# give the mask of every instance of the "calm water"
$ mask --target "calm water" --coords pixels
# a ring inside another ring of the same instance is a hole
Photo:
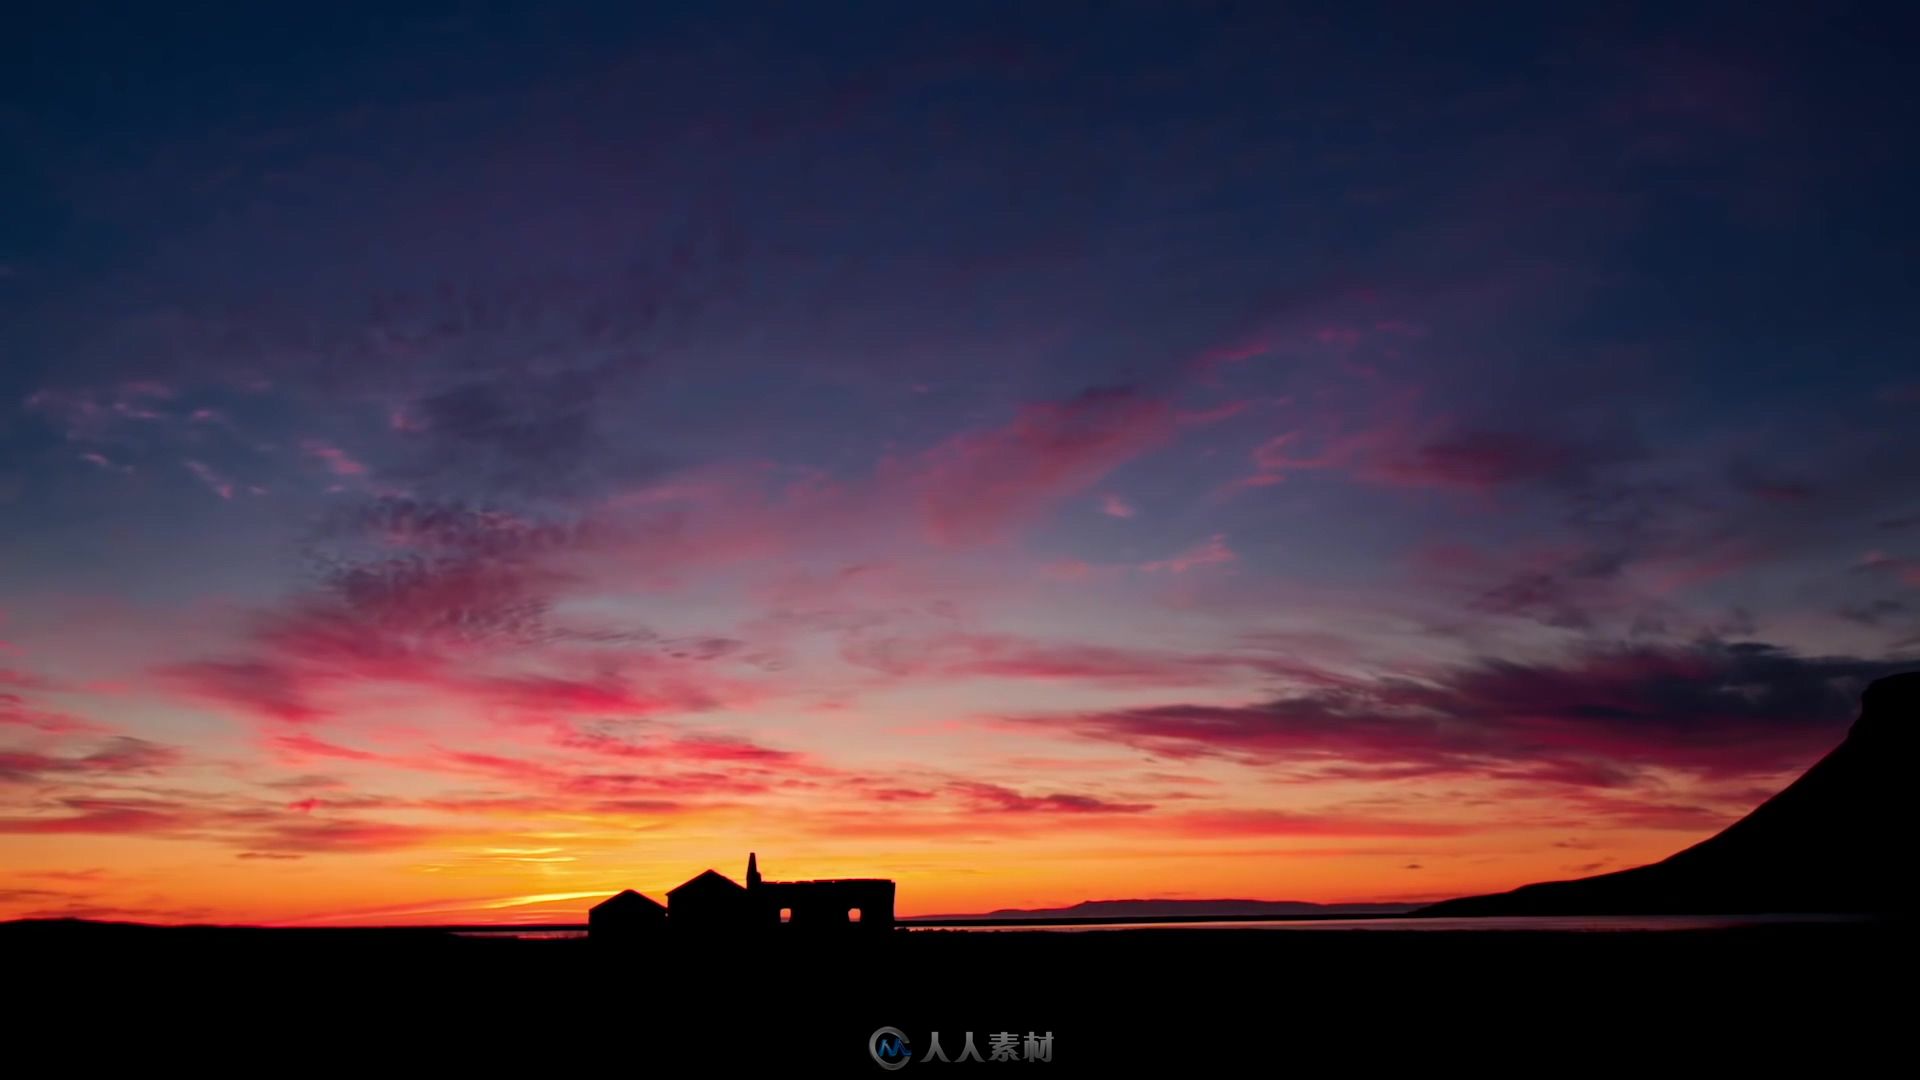
[[[1763,914],[1753,915],[1433,918],[1382,917],[1361,919],[1261,920],[1194,922],[1115,923],[1092,925],[1006,926],[968,926],[954,929],[989,932],[1032,930],[1081,933],[1114,930],[1179,929],[1216,929],[1292,931],[1342,930],[1371,931],[1499,931],[1604,932],[1714,929],[1788,923],[1829,923],[1862,921],[1864,917],[1848,915]]]
[[[1121,930],[1180,929],[1184,930],[1359,931],[1394,931],[1633,932],[1720,929],[1749,926],[1806,923],[1838,923],[1867,921],[1865,916],[1805,914],[1762,914],[1754,915],[1432,918],[1389,917],[1362,919],[1276,920],[1116,923],[1089,925],[997,925],[954,927],[906,927],[919,932],[938,929],[971,932],[1056,932],[1079,933]],[[555,930],[523,931],[505,928],[497,930],[463,932],[457,936],[530,940],[567,940],[587,937],[585,930]]]

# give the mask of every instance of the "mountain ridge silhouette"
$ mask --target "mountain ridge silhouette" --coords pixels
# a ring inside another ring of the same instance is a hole
[[[1914,770],[1916,729],[1920,727],[1920,670],[1877,679],[1862,693],[1860,714],[1843,741],[1793,782],[1726,829],[1657,863],[1590,877],[1530,884],[1507,892],[1450,899],[1413,911],[1417,916],[1676,914],[1790,912],[1891,913],[1911,908],[1899,863],[1912,836],[1912,811],[1904,789]]]

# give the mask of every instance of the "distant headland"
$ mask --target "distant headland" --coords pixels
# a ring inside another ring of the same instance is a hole
[[[1591,877],[1529,885],[1504,893],[1449,900],[1417,910],[1419,916],[1466,916],[1836,912],[1888,914],[1911,910],[1911,886],[1906,882],[1905,853],[1913,835],[1914,813],[1910,790],[1920,718],[1920,671],[1876,679],[1862,694],[1861,714],[1842,743],[1791,784],[1724,831],[1655,864]]]

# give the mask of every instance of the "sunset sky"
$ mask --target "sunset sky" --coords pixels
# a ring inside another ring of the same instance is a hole
[[[752,849],[768,877],[891,876],[903,916],[1129,897],[1415,901],[1625,867],[1665,856],[1733,821],[1841,738],[1866,679],[1920,664],[1920,285],[1914,273],[1917,94],[1883,17],[1826,3],[1793,14],[1662,5],[1328,5],[1312,16],[1265,4],[509,5],[467,16],[348,4],[24,17],[0,68],[0,915],[278,923],[570,921],[620,887],[659,894],[709,865],[738,878]]]

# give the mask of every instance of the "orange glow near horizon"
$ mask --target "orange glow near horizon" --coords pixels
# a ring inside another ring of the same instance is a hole
[[[1203,811],[1129,776],[1108,801],[1120,810],[1073,802],[1024,804],[965,780],[957,793],[875,796],[871,778],[819,782],[813,765],[798,769],[799,785],[772,784],[732,805],[698,810],[558,805],[492,793],[379,802],[365,795],[312,795],[273,807],[241,797],[231,772],[204,797],[204,821],[98,820],[101,830],[125,824],[128,833],[16,832],[0,840],[7,856],[0,917],[64,915],[159,922],[330,926],[581,922],[589,905],[626,887],[656,896],[708,867],[741,881],[749,848],[771,880],[874,875],[897,880],[900,917],[1066,906],[1093,899],[1242,899],[1409,903],[1624,867],[1657,859],[1707,834],[1742,809],[1703,787],[1697,796],[1722,799],[1723,811],[1677,823],[1582,827],[1583,814],[1645,812],[1630,798],[1617,809],[1516,793],[1507,783],[1462,780],[1430,796],[1363,783],[1323,781],[1280,792],[1257,771],[1188,764],[1190,784],[1208,788]],[[345,792],[373,790],[381,780],[347,781],[351,766],[334,779]],[[732,773],[737,783],[758,769],[795,767],[786,761]],[[915,790],[912,770],[893,773],[903,790]],[[378,808],[388,815],[376,829],[363,821]],[[255,817],[274,825],[256,840]],[[1028,778],[1028,791],[1046,792],[1048,783]]]

